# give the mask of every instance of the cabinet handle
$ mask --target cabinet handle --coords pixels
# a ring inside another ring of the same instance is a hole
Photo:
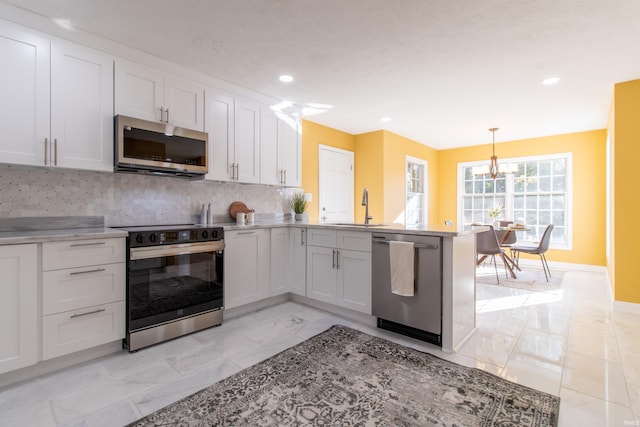
[[[238,182],[239,178],[239,163],[236,163],[236,179]]]
[[[164,110],[166,110],[166,119],[165,123],[167,123],[168,124],[170,120],[169,119],[169,109],[168,107]]]
[[[79,314],[74,314],[70,316],[71,319],[75,318],[85,316],[102,312],[106,311],[106,309],[102,308],[103,309],[99,309],[92,311],[88,312]]]
[[[104,268],[101,268],[97,269],[84,271],[80,271],[68,273],[71,275],[87,274],[90,273],[103,272],[107,270]]]
[[[255,234],[255,231],[245,231],[243,232],[237,232],[237,234],[242,235],[246,235]]]
[[[287,171],[286,169],[282,170],[284,171],[284,180],[283,184],[286,185],[287,181]]]
[[[104,245],[107,243],[103,241],[101,242],[84,243],[70,244],[70,247],[90,246],[99,245]]]
[[[301,236],[300,243],[301,241],[301,246],[304,246],[304,234],[306,230],[304,229],[302,229],[301,232]]]
[[[339,254],[340,254],[339,250],[336,250],[336,269],[339,269],[340,268],[339,259]]]
[[[160,122],[164,122],[164,109],[161,105],[160,110],[161,113]]]
[[[336,264],[335,259],[336,251],[334,248],[332,251],[332,269],[334,269],[336,268]]]
[[[44,142],[44,164],[45,166],[48,165],[48,148],[49,144],[48,142],[48,138],[45,137]]]
[[[57,149],[58,147],[57,138],[54,138],[54,165],[57,166],[58,154]]]

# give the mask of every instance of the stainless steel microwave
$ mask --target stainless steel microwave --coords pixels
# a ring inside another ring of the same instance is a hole
[[[203,179],[208,170],[208,133],[175,127],[162,123],[143,120],[120,115],[116,115],[115,123],[114,172],[121,172],[138,173],[173,176],[190,179]]]

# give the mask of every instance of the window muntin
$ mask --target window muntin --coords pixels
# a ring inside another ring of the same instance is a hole
[[[552,245],[557,248],[570,248],[571,236],[570,218],[571,170],[572,155],[569,153],[555,155],[530,157],[515,159],[499,159],[500,162],[517,164],[517,171],[513,174],[499,174],[495,181],[487,175],[473,175],[472,168],[486,163],[487,161],[459,164],[460,185],[459,192],[460,205],[459,214],[461,223],[468,226],[472,223],[492,224],[493,220],[488,214],[490,208],[501,206],[505,209],[496,219],[506,219],[529,226],[530,230],[517,232],[519,241],[526,242],[538,242],[549,222],[554,224],[551,241]]]

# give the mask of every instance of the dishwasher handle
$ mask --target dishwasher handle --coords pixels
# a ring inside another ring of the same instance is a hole
[[[414,244],[414,249],[439,249],[439,245],[437,244],[422,244],[416,243],[418,244]],[[373,243],[385,244],[389,244],[391,242],[387,240],[373,240]]]

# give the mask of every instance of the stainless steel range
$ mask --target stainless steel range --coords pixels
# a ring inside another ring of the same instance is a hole
[[[223,319],[223,256],[224,244],[222,228],[193,225],[118,227],[129,232],[127,243],[127,327],[125,346],[132,351],[203,329],[221,324]]]

